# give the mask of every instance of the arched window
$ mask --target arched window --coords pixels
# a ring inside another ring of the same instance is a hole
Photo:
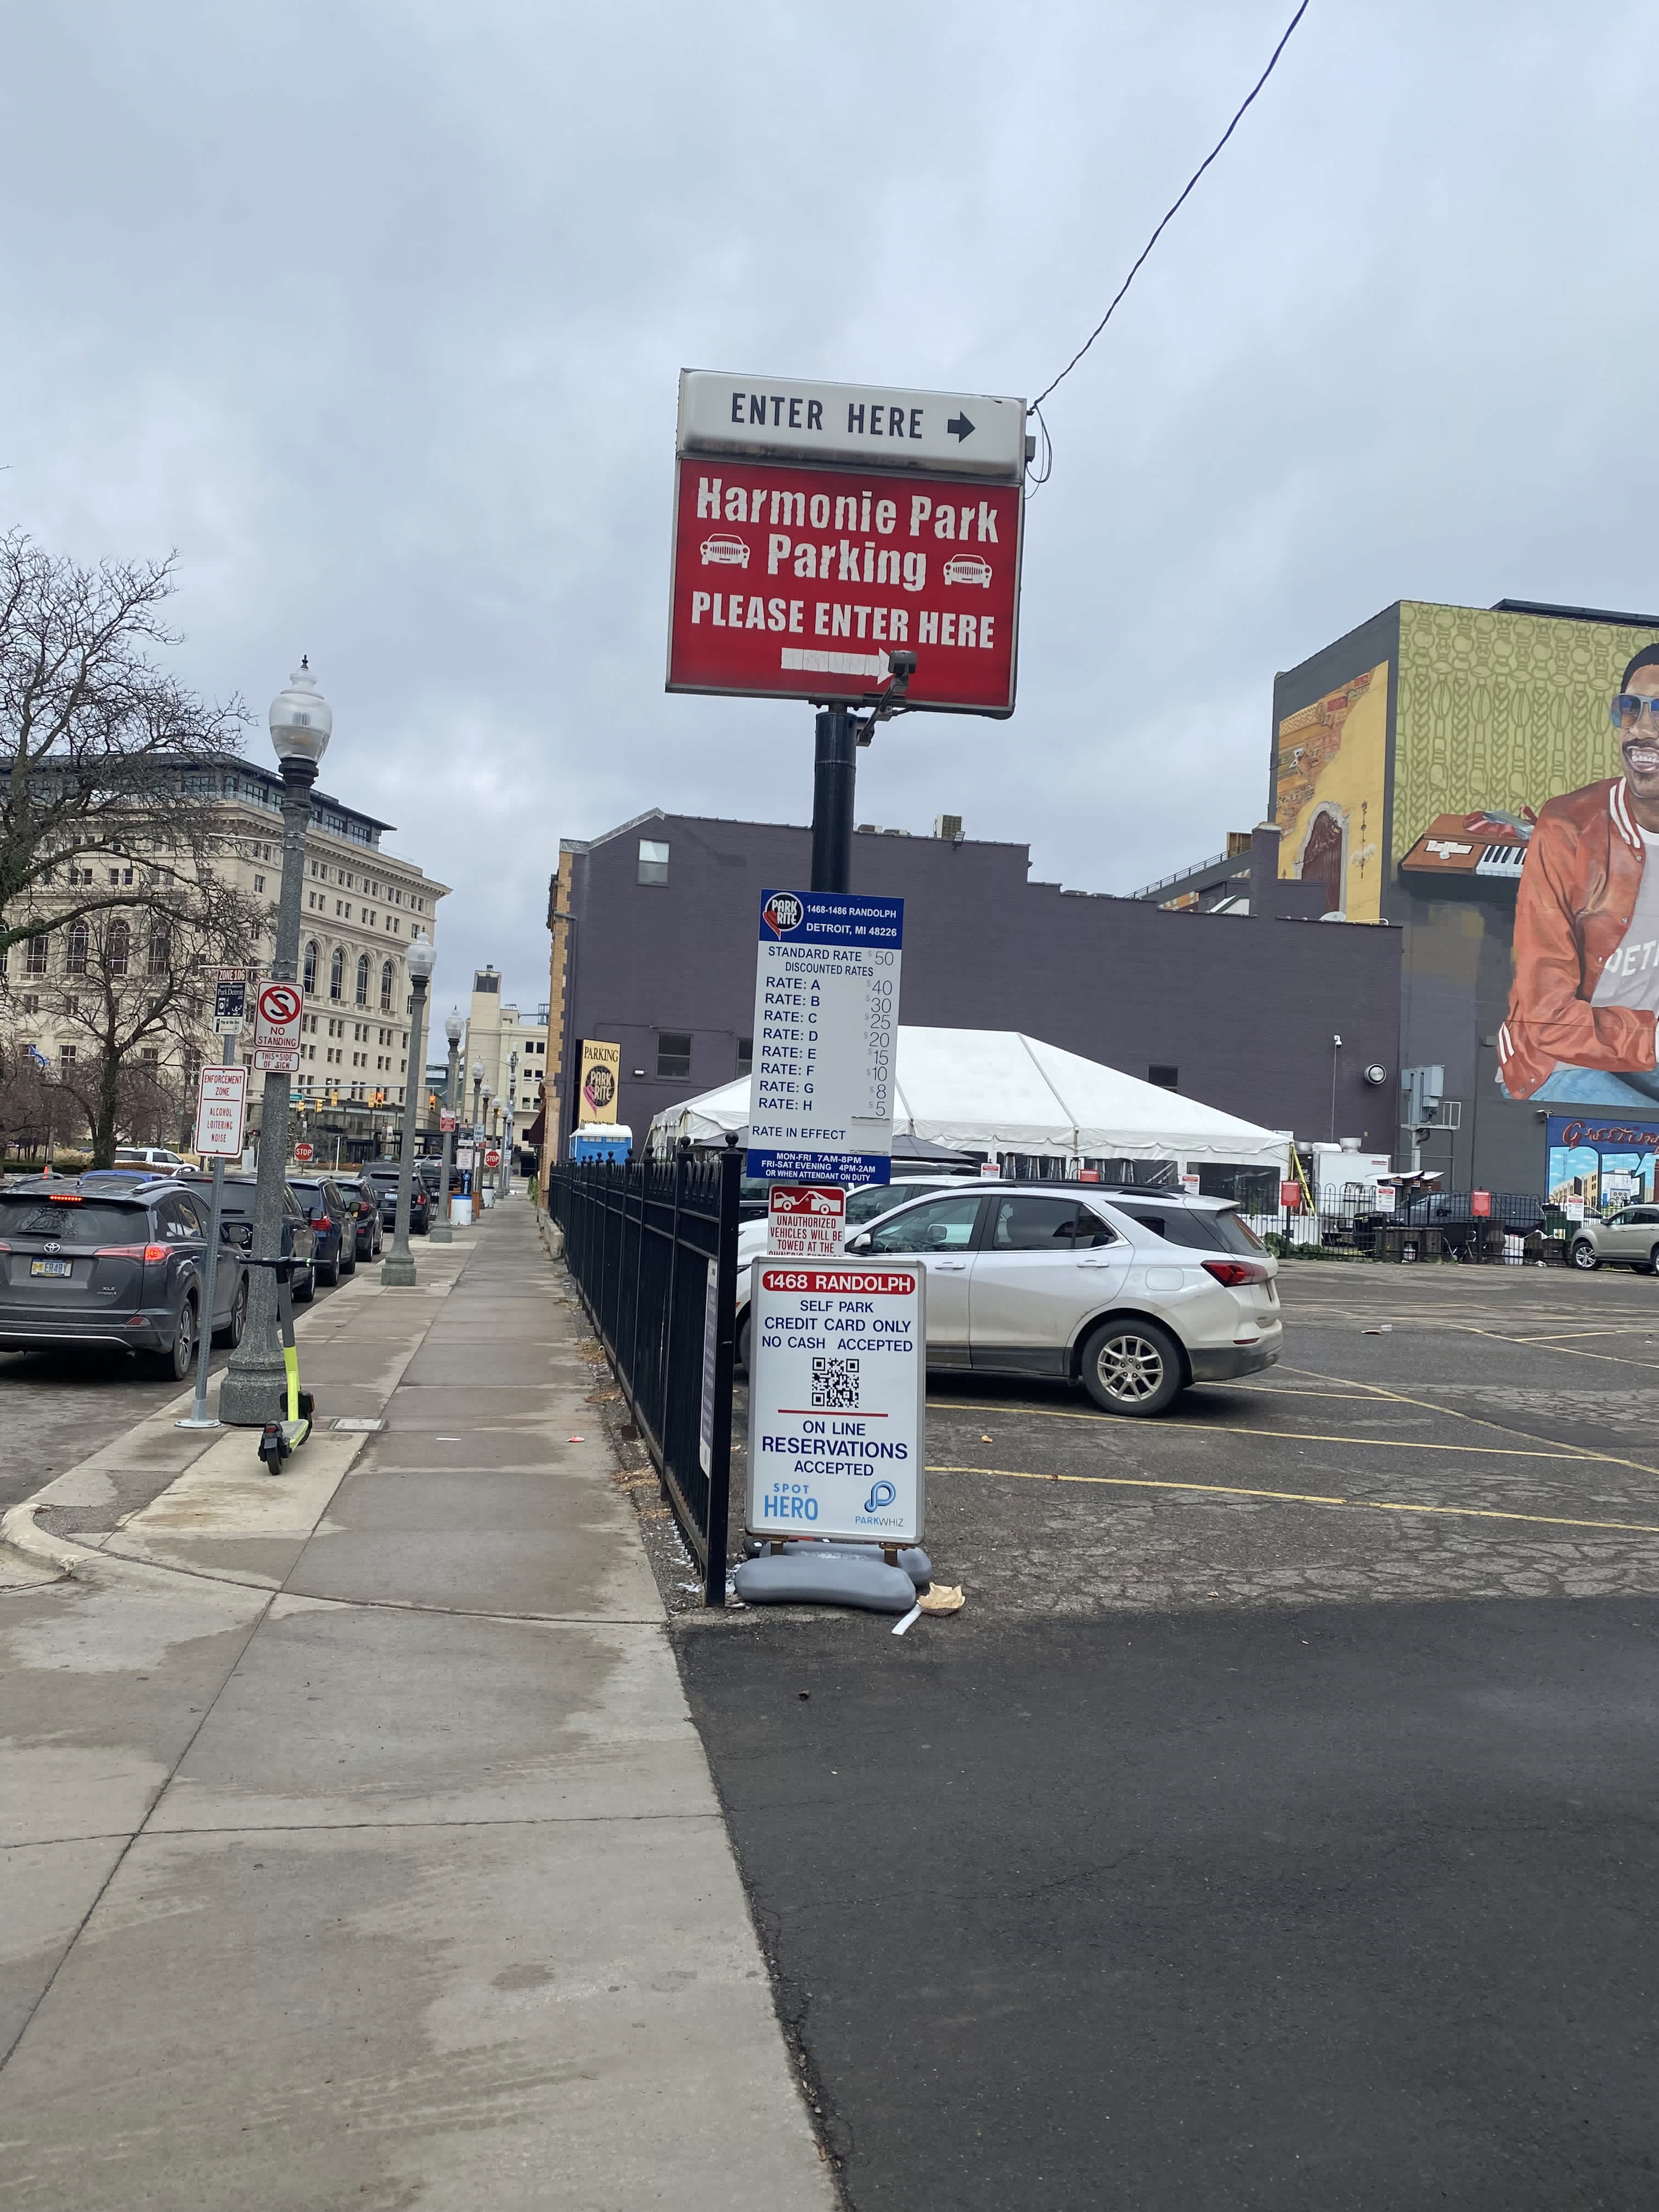
[[[370,970],[369,955],[361,954],[357,966],[356,988],[356,1004],[360,1007],[367,1007],[368,1001]]]
[[[315,940],[307,943],[305,953],[302,987],[304,993],[308,995],[313,994],[316,987],[316,975],[319,956],[319,948]]]
[[[331,1000],[340,1001],[343,994],[344,953],[343,949],[337,947],[331,957],[329,994]]]
[[[168,971],[170,948],[169,932],[166,922],[159,919],[151,922],[149,940],[149,973],[153,977],[164,976]]]
[[[394,973],[393,964],[389,959],[383,963],[380,976],[380,1006],[381,1012],[392,1012],[393,1002]]]
[[[106,939],[106,963],[111,975],[125,975],[128,971],[131,946],[131,927],[125,919],[118,917],[110,923]]]
[[[87,922],[83,919],[72,924],[68,937],[67,969],[70,975],[85,976],[88,969],[89,935]]]

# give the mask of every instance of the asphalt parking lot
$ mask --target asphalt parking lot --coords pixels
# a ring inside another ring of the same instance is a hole
[[[1626,1273],[1302,1265],[1283,1273],[1287,1344],[1280,1365],[1242,1384],[1189,1393],[1164,1421],[1124,1422],[1060,1389],[936,1377],[929,1392],[927,1541],[941,1579],[966,1586],[964,1612],[894,1638],[884,1619],[795,1611],[678,1617],[675,1636],[805,2077],[853,2206],[1621,2206],[1659,2203],[1654,1917],[1659,1735],[1659,1285]]]

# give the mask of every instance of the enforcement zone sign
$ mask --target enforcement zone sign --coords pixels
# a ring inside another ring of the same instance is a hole
[[[750,1412],[746,1526],[754,1535],[833,1538],[887,1544],[913,1544],[922,1539],[925,1510],[926,1270],[912,1264],[788,1263],[757,1260],[751,1270],[749,1341]]]
[[[903,901],[864,895],[763,890],[761,898],[746,1173],[759,1179],[854,1187],[890,1181],[894,1068],[902,939]]]

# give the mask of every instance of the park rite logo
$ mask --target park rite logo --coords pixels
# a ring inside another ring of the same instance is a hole
[[[798,895],[789,892],[776,892],[768,900],[763,910],[763,921],[776,938],[781,938],[799,928],[805,919],[805,904]]]

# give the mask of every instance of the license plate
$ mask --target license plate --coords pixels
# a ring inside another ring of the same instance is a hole
[[[31,1261],[30,1272],[32,1276],[69,1278],[72,1273],[72,1263],[69,1260],[52,1258],[37,1258]]]

